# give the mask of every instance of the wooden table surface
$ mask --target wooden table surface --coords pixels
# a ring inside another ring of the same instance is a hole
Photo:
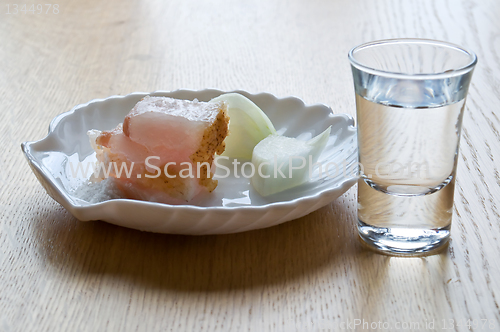
[[[0,96],[2,152],[0,158],[1,205],[0,238],[0,331],[290,331],[347,330],[440,331],[444,329],[460,331],[500,331],[500,206],[497,201],[500,196],[500,4],[499,0],[371,1],[304,0],[276,1],[182,0],[162,1],[119,0],[60,1],[44,7],[41,14],[29,12],[30,5],[39,3],[3,0],[0,9]],[[394,37],[419,37],[450,41],[475,50],[479,58],[467,100],[458,169],[452,237],[448,248],[440,254],[422,258],[393,258],[365,250],[356,237],[356,187],[329,205],[307,216],[276,227],[239,234],[198,237],[144,233],[99,222],[80,222],[47,195],[31,172],[21,152],[20,143],[44,138],[51,118],[91,99],[139,91],[217,88],[223,90],[243,89],[254,93],[264,91],[282,97],[295,94],[308,103],[326,103],[337,113],[355,114],[354,93],[347,51],[361,42]]]

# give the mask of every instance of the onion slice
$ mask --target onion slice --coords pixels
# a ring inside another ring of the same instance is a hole
[[[313,165],[318,159],[321,153],[324,149],[330,137],[331,125],[325,131],[313,138],[307,141],[303,141],[293,138],[277,135],[273,135],[269,136],[258,143],[253,150],[252,161],[255,168],[255,173],[251,179],[251,183],[255,190],[261,195],[265,197],[297,186],[309,180]]]
[[[225,152],[221,155],[233,158],[238,158],[250,160],[252,157],[253,148],[263,139],[270,135],[276,134],[276,131],[271,121],[263,111],[249,99],[237,93],[227,93],[213,99],[210,102],[217,102],[224,101],[228,105],[229,127],[229,133],[225,140]]]

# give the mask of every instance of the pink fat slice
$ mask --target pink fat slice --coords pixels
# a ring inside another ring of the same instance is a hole
[[[109,176],[115,177],[125,196],[130,198],[176,204],[184,204],[203,192],[211,192],[217,185],[217,181],[212,179],[214,154],[224,152],[224,140],[228,132],[227,106],[223,103],[216,103],[181,100],[164,97],[146,97],[136,104],[122,123],[112,130],[89,134],[93,146],[97,153],[98,162],[108,166],[110,162],[116,164]],[[128,170],[132,169],[129,174],[117,172],[124,163]],[[206,166],[198,167],[204,163],[212,166],[209,173]],[[163,167],[170,162],[166,175]],[[180,176],[192,175],[184,178]]]

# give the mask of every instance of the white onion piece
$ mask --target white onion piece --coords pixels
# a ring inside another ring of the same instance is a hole
[[[227,93],[213,99],[210,102],[218,102],[222,101],[226,102],[228,106],[229,126],[229,133],[225,140],[225,152],[221,155],[233,158],[240,158],[250,160],[252,156],[253,149],[260,141],[268,136],[276,133],[275,128],[265,113],[249,99],[237,93]]]
[[[307,141],[303,141],[293,138],[276,135],[269,136],[256,145],[253,151],[252,162],[255,168],[255,172],[251,180],[251,184],[258,193],[263,196],[267,196],[295,187],[309,180],[310,168],[316,162],[327,143],[330,135],[331,127],[328,127],[325,131],[313,138]]]

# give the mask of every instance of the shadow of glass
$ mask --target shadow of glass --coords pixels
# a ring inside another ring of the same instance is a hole
[[[416,257],[402,257],[379,254],[361,245],[364,251],[359,256],[359,260],[363,264],[357,264],[352,277],[358,281],[358,287],[365,296],[360,304],[361,317],[367,321],[376,321],[385,316],[387,311],[386,307],[379,304],[384,303],[389,307],[401,305],[402,312],[413,315],[412,319],[423,327],[431,316],[427,316],[421,309],[432,305],[435,310],[436,317],[445,317],[447,294],[444,285],[450,273],[450,259],[447,245],[431,255]]]
[[[54,268],[70,276],[74,275],[96,274],[117,278],[129,278],[133,284],[142,284],[147,287],[195,291],[201,290],[210,291],[256,287],[260,285],[281,284],[323,268],[330,268],[339,265],[338,259],[354,253],[351,247],[356,236],[353,225],[348,218],[347,208],[337,201],[305,217],[271,228],[236,234],[203,236],[188,236],[147,233],[115,226],[104,222],[80,222],[63,209],[33,211],[34,222],[32,227],[40,253]]]

